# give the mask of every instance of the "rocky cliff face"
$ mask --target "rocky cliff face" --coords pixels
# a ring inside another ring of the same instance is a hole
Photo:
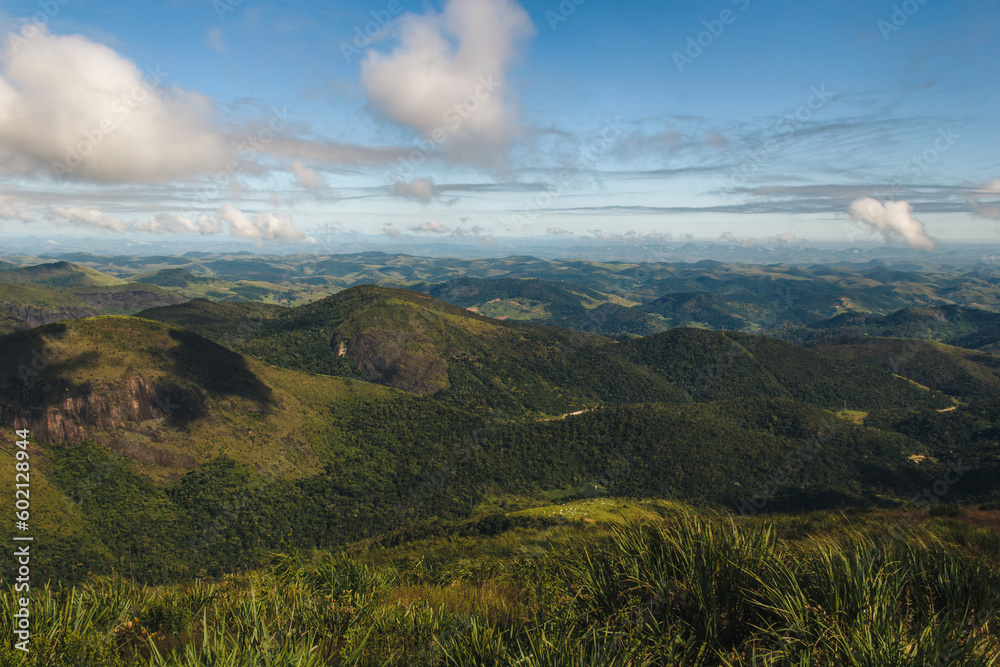
[[[74,444],[90,439],[102,442],[108,439],[101,436],[100,432],[111,430],[137,433],[141,422],[161,419],[172,424],[183,420],[194,408],[199,409],[204,405],[206,394],[156,386],[142,377],[136,376],[120,385],[71,389],[67,387],[46,387],[40,392],[31,392],[29,386],[20,401],[8,395],[0,409],[0,414],[5,422],[31,431],[32,435],[40,440],[55,444]],[[103,443],[112,446],[117,443],[117,439]]]
[[[16,320],[23,323],[14,329],[19,331],[26,330],[54,322],[94,316],[98,313],[94,310],[83,308],[40,308],[25,304],[0,304],[0,308],[8,313]]]

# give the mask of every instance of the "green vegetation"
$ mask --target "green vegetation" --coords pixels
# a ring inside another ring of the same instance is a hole
[[[623,502],[618,520],[508,519],[487,533],[454,524],[381,541],[359,543],[342,552],[285,550],[254,570],[238,575],[156,587],[142,586],[120,576],[93,579],[81,585],[33,590],[34,643],[28,657],[14,655],[10,626],[1,630],[0,665],[194,666],[293,665],[722,665],[994,665],[1000,658],[1000,542],[995,534],[949,521],[903,524],[888,516],[822,514],[744,521],[666,503]],[[12,594],[4,593],[0,600],[8,619],[14,610]],[[592,500],[573,505],[585,514]]]
[[[23,330],[58,321],[87,317],[100,313],[115,314],[131,314],[145,308],[182,303],[183,298],[154,285],[132,283],[87,267],[63,261],[27,267],[0,270],[0,334]]]
[[[612,336],[653,334],[679,325],[767,333],[801,341],[834,332],[937,338],[965,348],[994,349],[999,343],[1000,286],[992,279],[946,265],[888,266],[877,263],[799,266],[784,264],[757,265],[714,262],[602,262],[511,257],[499,259],[443,259],[369,252],[344,255],[271,257],[251,254],[188,253],[183,257],[103,257],[82,253],[64,255],[59,263],[0,272],[0,281],[48,287],[52,284],[118,284],[131,280],[159,285],[182,299],[248,300],[271,304],[304,305],[351,287],[367,284],[416,289],[464,308],[474,307],[483,313]],[[48,276],[58,264],[67,276]]]
[[[36,646],[28,661],[13,652],[7,627],[0,665],[622,665],[1000,665],[1000,542],[996,504],[1000,491],[1000,360],[989,352],[994,313],[946,304],[954,276],[878,266],[823,267],[547,262],[532,257],[446,261],[371,253],[328,258],[195,255],[138,262],[115,257],[114,276],[67,262],[3,271],[4,326],[17,330],[55,318],[106,313],[0,336],[0,425],[30,428]],[[14,436],[1,431],[0,465],[12,467]],[[993,284],[982,281],[963,291],[989,303]],[[148,301],[158,305],[134,317],[119,316]],[[0,597],[6,613],[15,605],[9,588]],[[920,308],[876,316],[914,301]],[[937,318],[939,329],[913,329]]]

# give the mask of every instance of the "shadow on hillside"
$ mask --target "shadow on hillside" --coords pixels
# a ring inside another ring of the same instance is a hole
[[[248,367],[244,358],[240,355],[226,348],[189,331],[171,331],[169,336],[181,344],[167,352],[174,362],[174,372],[180,377],[187,378],[211,394],[234,395],[252,400],[263,406],[273,403],[272,390],[259,379]]]
[[[54,353],[49,345],[50,340],[60,338],[67,330],[66,324],[58,323],[6,336],[0,349],[0,418],[9,422],[15,415],[37,420],[43,416],[48,405],[69,398],[75,398],[89,392],[89,383],[78,384],[65,381],[65,375],[71,374],[78,368],[92,365],[100,357],[96,351],[87,351],[66,359]]]

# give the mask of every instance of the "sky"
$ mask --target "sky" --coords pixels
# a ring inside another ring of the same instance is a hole
[[[176,0],[127,3],[96,0],[0,1],[0,235],[89,235],[119,239],[244,239],[263,247],[315,245],[316,235],[349,232],[384,238],[459,238],[489,245],[501,237],[602,238],[655,242],[714,239],[740,245],[872,241],[925,250],[953,242],[1000,243],[1000,0],[631,1],[565,0],[341,0]]]

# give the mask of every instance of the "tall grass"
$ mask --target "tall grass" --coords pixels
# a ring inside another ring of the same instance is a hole
[[[47,587],[32,591],[33,645],[29,656],[13,651],[10,626],[1,631],[0,666],[195,667],[360,665],[637,666],[641,665],[886,666],[1000,665],[1000,563],[975,545],[991,545],[988,535],[934,525],[911,529],[904,538],[885,539],[885,529],[869,517],[856,526],[841,516],[835,529],[783,539],[781,520],[745,520],[681,510],[661,519],[574,530],[459,541],[450,538],[346,554],[292,552],[276,555],[258,570],[213,581],[149,588],[118,577],[96,579],[70,589]],[[14,593],[0,594],[0,609],[8,619],[15,610]]]

